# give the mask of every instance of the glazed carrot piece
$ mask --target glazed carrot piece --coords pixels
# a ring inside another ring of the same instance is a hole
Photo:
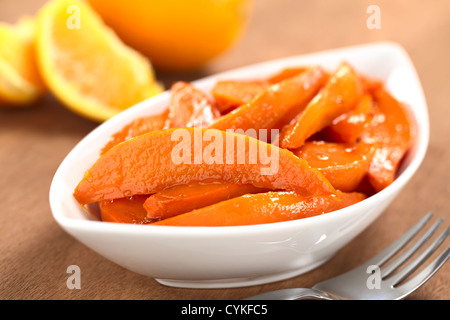
[[[250,102],[252,100],[258,95],[268,88],[269,84],[263,81],[245,81],[223,80],[216,83],[211,92],[215,100],[217,107],[222,114],[227,113],[246,103]]]
[[[371,124],[363,135],[363,141],[371,142],[376,141],[379,146],[376,150],[369,169],[368,176],[370,182],[377,192],[382,190],[394,181],[399,165],[404,156],[411,146],[414,131],[408,115],[403,105],[384,89],[379,89],[374,92],[375,106],[375,115]]]
[[[305,108],[307,104],[316,94],[326,81],[326,74],[321,67],[312,67],[298,75],[284,80],[271,86],[252,100],[220,118],[209,126],[220,130],[234,129],[232,130],[240,129],[244,130],[253,129],[257,131],[260,129],[280,129],[285,124],[290,122],[292,118]]]
[[[256,187],[274,190],[288,190],[307,195],[331,194],[336,191],[325,177],[317,169],[311,168],[305,160],[300,159],[289,151],[247,136],[213,129],[184,128],[182,129],[170,129],[148,133],[121,143],[99,158],[87,172],[74,191],[74,196],[81,205],[100,201],[127,197],[137,194],[152,194],[174,186],[199,182],[207,183],[224,182],[235,184],[251,184]]]
[[[337,143],[318,141],[307,142],[300,148],[293,151],[295,155],[306,160],[311,166],[320,170],[336,189],[345,192],[351,192],[355,191],[367,173],[375,150],[374,146],[363,142],[350,144]]]
[[[305,218],[331,212],[349,206],[365,199],[364,195],[360,193],[339,193],[336,195],[314,196],[306,197],[293,192],[269,192],[243,196],[220,202],[216,204],[153,223],[150,225],[161,226],[235,226],[273,223]]]
[[[329,140],[342,143],[355,143],[372,120],[374,115],[373,104],[373,97],[369,94],[364,94],[358,103],[355,109],[338,117],[332,121],[332,124],[323,130],[322,134]]]
[[[168,118],[166,124],[166,128],[195,127],[206,127],[218,117],[220,116],[220,112],[206,94],[189,83],[180,81],[173,84],[171,88],[171,95]]]
[[[137,195],[125,198],[109,200],[102,201],[98,203],[101,217],[102,221],[111,222],[121,223],[142,224],[153,222],[152,220],[147,218],[147,214],[143,206],[144,202],[148,197],[148,195]]]
[[[246,185],[231,184],[227,183],[213,184],[202,184],[196,183],[186,185],[176,186],[159,192],[148,197],[144,204],[144,209],[146,210],[148,219],[149,218],[162,220],[183,213],[207,206],[222,201],[246,194],[258,193],[264,191],[250,184]]]
[[[349,64],[343,63],[329,80],[325,86],[318,94],[299,115],[296,120],[282,129],[280,136],[280,143],[281,147],[289,149],[295,149],[301,147],[306,140],[315,133],[332,124],[332,121],[339,116],[348,112],[353,109],[360,98],[362,94],[362,87],[358,76]]]
[[[108,142],[101,151],[101,155],[106,152],[113,147],[121,142],[128,140],[139,135],[157,130],[161,130],[164,126],[167,119],[168,114],[168,110],[166,110],[160,114],[142,117],[137,118],[124,127],[119,131],[112,136]]]

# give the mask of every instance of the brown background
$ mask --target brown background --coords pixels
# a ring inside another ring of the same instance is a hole
[[[450,18],[450,0],[423,1],[417,0],[373,1],[335,0],[293,1],[281,0],[256,0],[252,18],[246,33],[237,45],[196,74],[173,76],[157,74],[167,84],[174,80],[192,80],[205,75],[271,59],[345,46],[383,40],[395,41],[404,46],[415,64],[423,85],[429,106],[431,125],[431,140],[426,159],[417,174],[393,203],[373,224],[324,265],[306,274],[285,281],[259,286],[231,289],[202,290],[180,289],[162,286],[152,279],[130,272],[98,255],[65,233],[52,218],[48,202],[49,186],[57,167],[71,148],[97,125],[70,112],[50,96],[32,108],[24,110],[0,110],[0,166],[2,170],[0,182],[1,206],[0,241],[0,299],[239,299],[264,291],[289,287],[309,287],[320,281],[348,270],[369,258],[408,229],[417,219],[430,210],[445,218],[446,226],[450,218],[450,150],[449,146],[450,92],[449,88],[450,68]],[[449,285],[450,267],[448,262],[436,275],[410,297],[410,299],[450,299]],[[0,0],[0,21],[14,22],[22,13],[34,14],[45,0]],[[81,268],[82,289],[69,291],[66,286],[66,268],[74,263]],[[381,9],[381,30],[369,30],[366,26],[367,6],[376,3]]]

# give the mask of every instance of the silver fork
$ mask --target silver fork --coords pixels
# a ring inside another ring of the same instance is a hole
[[[434,233],[442,222],[442,218],[432,225],[418,240],[414,242],[399,256],[389,264],[385,265],[388,261],[403,248],[421,231],[432,216],[431,211],[401,237],[377,255],[362,265],[341,275],[319,283],[310,288],[294,288],[277,290],[257,295],[243,300],[296,300],[313,299],[336,300],[399,300],[405,298],[428,280],[446,261],[450,254],[450,246],[418,273],[403,283],[402,282],[417,269],[434,253],[450,232],[449,226],[431,244],[409,263],[405,263]],[[404,267],[394,274],[401,266]]]

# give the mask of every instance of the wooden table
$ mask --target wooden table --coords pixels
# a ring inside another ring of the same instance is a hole
[[[242,288],[206,290],[180,289],[162,286],[152,279],[130,272],[97,254],[64,232],[53,219],[49,208],[48,193],[53,174],[70,149],[97,125],[70,112],[50,95],[32,108],[20,110],[0,110],[0,166],[2,170],[0,184],[2,215],[0,226],[0,299],[233,299],[240,299],[263,291],[291,287],[309,287],[320,281],[343,272],[365,261],[403,233],[422,215],[432,209],[437,216],[445,217],[447,226],[450,219],[450,150],[449,146],[450,130],[449,86],[450,72],[450,18],[450,0],[435,0],[432,5],[421,0],[369,1],[342,0],[290,1],[257,0],[248,30],[239,43],[204,69],[194,74],[174,76],[158,74],[159,78],[167,84],[174,80],[191,80],[217,72],[271,59],[345,46],[385,40],[398,42],[406,48],[418,70],[428,100],[431,123],[431,139],[427,156],[418,172],[399,196],[375,222],[324,265],[303,275],[287,280],[260,286]],[[450,299],[450,266],[448,262],[432,279],[412,295],[409,299]],[[1,0],[0,21],[13,22],[24,13],[33,14],[44,1]],[[78,265],[82,271],[82,289],[70,291],[66,285],[68,265]],[[369,29],[366,24],[369,14],[365,11],[370,4],[377,4],[381,10],[381,29]]]

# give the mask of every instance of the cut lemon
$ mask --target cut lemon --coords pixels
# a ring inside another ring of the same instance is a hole
[[[65,105],[77,113],[83,116],[99,122],[106,120],[137,103],[162,91],[161,87],[155,80],[154,70],[149,60],[133,49],[124,44],[113,31],[106,26],[98,15],[85,1],[54,0],[47,3],[38,14],[36,37],[36,45],[39,68],[47,85],[55,96]]]
[[[27,106],[42,96],[45,91],[45,88],[41,79],[36,65],[34,49],[34,19],[26,17],[22,19],[15,25],[0,23],[0,105],[9,106]]]

